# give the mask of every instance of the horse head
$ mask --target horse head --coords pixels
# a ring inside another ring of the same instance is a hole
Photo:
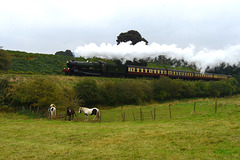
[[[67,109],[67,113],[70,114],[71,114],[72,110],[69,106]]]
[[[82,111],[82,107],[79,108],[79,113],[83,112]]]
[[[50,107],[57,107],[53,104],[51,104]]]

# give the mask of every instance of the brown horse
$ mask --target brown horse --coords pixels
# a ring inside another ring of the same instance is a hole
[[[67,116],[69,117],[69,121],[73,120],[74,116],[75,114],[77,118],[77,116],[74,110],[75,109],[73,109],[69,107],[67,109]]]

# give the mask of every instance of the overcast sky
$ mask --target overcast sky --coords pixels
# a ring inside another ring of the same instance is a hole
[[[123,0],[119,1],[115,0],[37,0],[0,0],[0,44],[4,49],[53,54],[57,51],[69,49],[73,51],[78,47],[91,43],[98,45],[102,43],[116,44],[116,38],[121,32],[125,32],[129,30],[137,30],[150,44],[154,42],[160,44],[164,44],[168,45],[175,44],[179,47],[187,47],[192,44],[199,50],[203,48],[212,49],[221,49],[227,46],[240,44],[240,0],[143,0]]]

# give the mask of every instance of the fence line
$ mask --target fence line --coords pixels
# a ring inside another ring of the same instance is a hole
[[[101,110],[101,113],[98,121],[93,121],[93,116],[89,116],[89,122],[114,122],[137,121],[156,120],[171,119],[175,119],[184,117],[197,115],[214,114],[225,112],[228,110],[236,109],[238,110],[240,105],[239,104],[227,103],[221,102],[223,103],[218,103],[218,99],[216,98],[212,101],[193,101],[192,103],[188,103],[170,104],[163,106],[148,107],[148,106],[140,108],[136,107],[132,108],[125,108],[108,110]],[[28,108],[30,112],[39,113],[39,108],[35,108],[31,106],[29,107],[23,107],[21,108],[17,107],[16,110],[28,110]],[[78,114],[78,118],[74,117],[74,121],[84,121],[85,119],[85,115],[83,114]],[[57,115],[54,119],[68,120],[68,119],[65,114],[57,114]],[[50,117],[46,115],[46,117],[50,118],[52,117]]]
[[[109,112],[109,110],[106,111],[106,114],[104,117],[102,121],[104,122],[115,121],[123,121],[121,122],[130,121],[143,121],[147,120],[164,119],[175,119],[184,117],[197,115],[214,114],[227,111],[225,110],[230,108],[226,106],[232,106],[237,109],[239,105],[235,104],[229,104],[227,103],[223,105],[224,104],[218,104],[217,98],[215,98],[214,101],[194,101],[191,103],[181,104],[171,104],[164,106],[155,107],[149,108],[151,107],[136,108],[138,107],[134,108],[127,109],[121,108],[121,109],[120,113],[119,110],[114,110],[114,112],[119,114],[121,118],[116,118],[119,116],[112,117],[109,119],[105,117],[106,116],[111,116],[109,115],[111,114],[107,115],[107,112]]]

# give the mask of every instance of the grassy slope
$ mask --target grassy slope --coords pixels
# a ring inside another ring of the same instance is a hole
[[[8,51],[9,55],[10,53],[12,57],[12,64],[10,70],[10,72],[17,73],[21,73],[40,74],[64,74],[61,72],[64,67],[66,67],[66,61],[71,59],[71,57],[67,56],[54,55],[40,54],[29,53],[17,51]]]
[[[68,56],[53,55],[45,54],[29,53],[18,51],[14,51],[8,50],[8,52],[12,57],[12,64],[10,70],[11,73],[17,73],[38,74],[63,74],[62,69],[66,67],[66,61],[72,59],[72,57]],[[188,70],[192,71],[193,70],[185,67],[174,67],[167,65],[159,65],[152,63],[148,63],[148,67],[160,68],[164,68],[180,70]],[[113,63],[111,60],[105,59],[96,58],[88,59],[88,60],[93,61],[97,61],[101,60],[106,62],[109,63]],[[78,60],[83,60],[81,61],[87,60],[82,57],[79,57],[75,59]]]
[[[189,115],[180,117],[174,115],[172,121],[168,118],[152,120],[117,122],[111,123],[107,122],[97,123],[58,121],[60,120],[37,120],[31,119],[11,113],[7,114],[1,113],[0,120],[0,146],[1,152],[0,159],[240,159],[240,108],[232,105],[240,102],[239,96],[218,100],[222,107],[220,107],[216,115],[212,106],[214,100],[206,100],[209,102],[199,100],[198,105],[208,109],[211,105],[211,109],[201,110],[198,106],[195,114],[191,114],[191,110],[187,109],[190,102],[175,102],[176,109],[173,113],[180,112],[177,107],[181,106],[183,112],[187,111]],[[104,110],[103,116],[113,118],[118,115],[112,115],[112,110]],[[153,107],[161,107],[169,104],[157,104]],[[121,111],[121,107],[114,109]],[[127,106],[126,109],[132,108],[132,106]]]

